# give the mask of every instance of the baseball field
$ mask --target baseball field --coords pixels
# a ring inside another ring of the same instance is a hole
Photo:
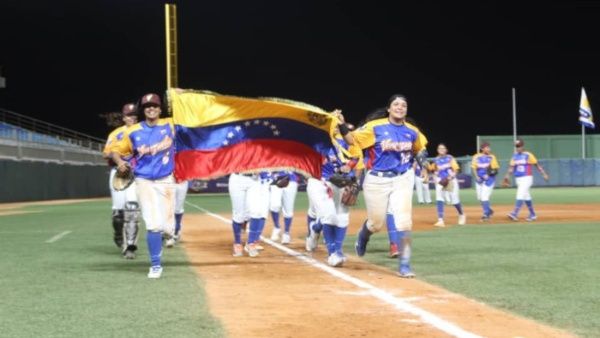
[[[145,242],[142,233],[138,258],[132,261],[124,260],[112,242],[109,199],[10,204],[0,204],[0,242],[3,250],[0,262],[0,337],[160,337],[447,337],[523,337],[600,336],[600,257],[597,253],[600,241],[600,188],[591,188],[534,188],[532,192],[538,217],[535,223],[509,221],[505,216],[513,207],[515,189],[497,189],[491,197],[495,215],[490,223],[479,223],[480,210],[473,190],[461,191],[461,199],[466,206],[468,225],[456,226],[456,210],[446,207],[446,228],[433,228],[436,217],[434,205],[416,205],[414,209],[415,226],[413,264],[417,279],[401,279],[395,275],[397,260],[387,258],[388,243],[386,233],[374,234],[364,258],[357,258],[352,249],[354,237],[365,216],[364,206],[359,205],[352,210],[346,250],[349,259],[341,269],[326,266],[324,248],[321,244],[312,257],[304,252],[306,194],[300,193],[297,200],[292,243],[287,247],[264,240],[265,249],[258,258],[231,257],[230,201],[227,195],[188,195],[182,243],[163,252],[164,274],[159,280],[149,280],[146,275],[149,266]],[[269,220],[263,235],[268,238],[272,225]]]

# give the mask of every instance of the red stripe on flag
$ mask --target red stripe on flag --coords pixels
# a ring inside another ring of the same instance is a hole
[[[321,171],[322,157],[310,147],[298,142],[283,140],[254,140],[236,144],[232,146],[227,146],[210,151],[200,150],[189,150],[178,152],[175,157],[175,176],[177,181],[193,179],[210,179],[225,176],[232,173],[250,171],[265,168],[295,168],[301,172],[305,172],[316,178],[321,178]]]

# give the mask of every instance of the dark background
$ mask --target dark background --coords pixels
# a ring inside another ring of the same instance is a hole
[[[577,120],[581,85],[585,87],[594,110],[600,99],[600,42],[598,24],[600,1],[553,1],[526,5],[497,1],[470,3],[424,1],[421,5],[403,1],[287,1],[177,1],[179,25],[179,85],[184,88],[207,89],[226,94],[249,96],[274,96],[309,102],[325,109],[342,108],[349,121],[357,122],[370,111],[386,104],[388,97],[395,93],[403,93],[409,97],[409,115],[415,119],[432,144],[445,141],[454,155],[474,153],[476,134],[512,134],[511,86],[517,87],[518,134],[578,134],[581,129]],[[98,114],[118,110],[125,102],[136,100],[147,92],[163,93],[165,88],[164,1],[134,0],[43,1],[3,0],[0,4],[0,62],[8,87],[0,90],[0,107],[103,138],[110,131]]]

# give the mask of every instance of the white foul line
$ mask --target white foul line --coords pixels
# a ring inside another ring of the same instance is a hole
[[[63,237],[67,235],[73,231],[65,231],[63,232],[58,234],[47,240],[46,243],[51,243],[55,242],[59,240]]]
[[[327,273],[365,290],[372,296],[384,302],[393,306],[400,311],[411,314],[418,317],[424,322],[452,336],[464,338],[479,338],[480,336],[465,330],[456,325],[441,318],[436,315],[409,303],[373,285],[356,278],[322,263],[306,255],[261,236],[262,241],[293,257]],[[203,212],[228,224],[232,221],[210,211],[186,201],[186,204],[191,206]]]

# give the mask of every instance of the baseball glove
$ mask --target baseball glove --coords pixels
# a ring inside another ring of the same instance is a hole
[[[502,182],[501,186],[507,188],[505,187],[510,187],[510,181],[508,177],[504,177],[503,181]]]
[[[128,170],[124,172],[121,172],[117,171],[112,181],[112,186],[115,191],[122,191],[128,188],[133,182],[135,178],[133,174],[133,170],[130,169],[132,168],[128,168]]]
[[[487,170],[487,175],[489,176],[493,176],[497,175],[498,171],[497,169],[493,169],[490,167],[488,167]]]
[[[275,185],[280,188],[284,188],[288,186],[290,181],[290,176],[288,175],[282,175],[280,176],[279,176],[274,180],[272,184]]]
[[[356,204],[358,197],[359,191],[360,191],[359,187],[357,183],[353,183],[350,185],[345,187],[341,198],[342,203],[347,206],[353,206]]]
[[[438,183],[444,188],[446,188],[448,185],[450,181],[447,177],[440,179],[440,181]]]
[[[340,188],[346,187],[356,182],[356,178],[351,176],[339,173],[334,173],[329,179],[330,182],[334,185]]]

